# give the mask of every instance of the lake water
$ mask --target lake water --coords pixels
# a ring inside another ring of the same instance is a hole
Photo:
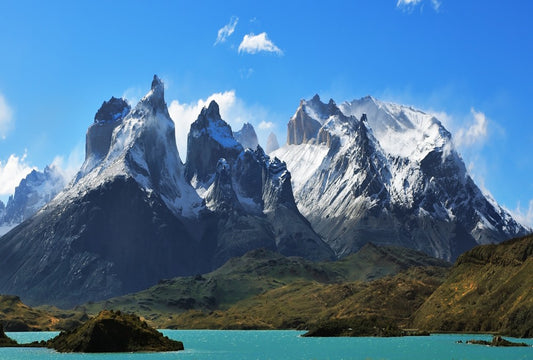
[[[383,359],[414,360],[420,359],[449,360],[506,359],[504,360],[533,359],[533,348],[494,348],[478,345],[458,344],[457,340],[481,339],[490,341],[491,335],[433,335],[428,337],[378,338],[300,338],[302,331],[227,331],[205,330],[162,330],[164,334],[173,339],[183,341],[186,351],[163,353],[82,354],[61,354],[49,349],[27,348],[0,348],[0,360],[32,360],[30,359],[93,360],[101,359],[110,360],[129,359],[138,360],[151,359],[171,360],[200,360],[204,359],[215,360],[304,360],[321,359],[340,360],[344,359],[379,360]],[[41,340],[46,340],[55,336],[58,332],[32,332],[18,333],[12,332],[6,334],[20,343]],[[533,345],[533,339],[508,339],[523,342]]]

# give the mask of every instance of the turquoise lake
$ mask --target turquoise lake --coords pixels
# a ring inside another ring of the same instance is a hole
[[[190,360],[194,359],[249,360],[309,360],[316,359],[327,360],[357,359],[366,360],[396,359],[415,360],[419,359],[450,360],[482,359],[489,360],[533,359],[533,348],[494,348],[476,345],[458,344],[458,340],[480,339],[491,340],[491,335],[434,335],[426,337],[380,338],[301,338],[302,331],[227,331],[205,330],[163,330],[164,335],[184,342],[185,351],[166,353],[77,354],[61,354],[49,349],[29,348],[0,348],[0,360],[37,359],[81,359],[85,360],[102,359],[108,360],[129,359],[139,360],[144,359],[179,359]],[[53,338],[58,332],[34,332],[20,333],[12,332],[6,334],[21,343]],[[515,340],[533,345],[533,339],[513,339]]]

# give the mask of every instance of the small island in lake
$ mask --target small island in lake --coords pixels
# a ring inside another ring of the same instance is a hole
[[[115,352],[151,352],[178,351],[184,349],[182,342],[170,339],[155,329],[149,326],[137,316],[116,311],[104,310],[75,329],[63,332],[51,340],[24,344],[18,344],[0,331],[0,347],[12,346],[29,347],[46,347],[54,349],[59,352],[81,352],[92,353]]]
[[[492,341],[478,340],[469,340],[465,343],[469,344],[484,345],[488,346],[501,347],[528,347],[529,345],[525,343],[522,343],[512,342],[505,339],[500,336],[493,336]]]

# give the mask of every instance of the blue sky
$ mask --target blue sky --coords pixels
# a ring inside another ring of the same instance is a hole
[[[172,114],[186,120],[176,120],[178,130],[185,135],[189,120],[209,98],[219,100],[225,119],[235,128],[247,121],[254,123],[262,141],[273,130],[284,143],[287,122],[302,98],[309,98],[317,92],[324,99],[334,98],[338,103],[370,94],[379,99],[407,104],[438,114],[445,125],[457,137],[459,150],[476,181],[498,201],[531,225],[533,221],[533,116],[530,108],[533,91],[533,27],[529,24],[533,6],[531,2],[419,0],[361,1],[271,1],[254,4],[247,1],[155,1],[151,3],[144,1],[4,1],[0,3],[0,197],[4,201],[17,181],[32,167],[41,169],[54,161],[72,172],[83,161],[85,133],[101,103],[112,96],[124,96],[133,102],[148,91],[153,74],[157,73],[166,82],[166,98]]]

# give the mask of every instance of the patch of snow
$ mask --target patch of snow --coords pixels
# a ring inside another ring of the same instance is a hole
[[[287,164],[287,168],[291,174],[292,184],[293,190],[295,193],[300,191],[304,184],[315,174],[328,152],[329,148],[325,145],[302,144],[300,145],[286,145],[272,152],[269,156],[279,158]]]

